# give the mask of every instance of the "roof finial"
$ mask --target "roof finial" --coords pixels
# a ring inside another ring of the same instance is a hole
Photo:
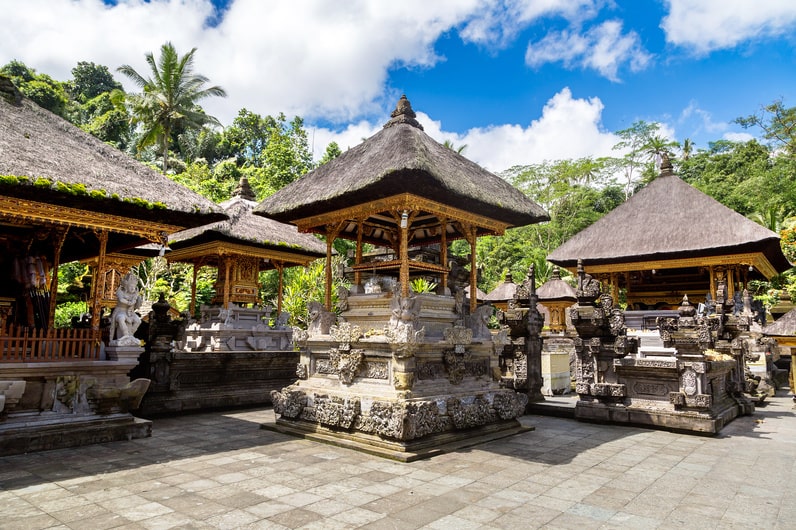
[[[386,128],[399,124],[404,123],[411,125],[423,131],[422,125],[416,120],[416,116],[406,95],[402,95],[397,104],[395,109],[391,114],[391,119],[383,126]]]
[[[664,151],[661,155],[660,176],[668,176],[673,174],[673,167],[669,155],[669,153]]]
[[[232,193],[233,197],[237,196],[243,199],[251,201],[256,201],[256,197],[250,185],[246,176],[242,176],[240,179],[238,184]]]

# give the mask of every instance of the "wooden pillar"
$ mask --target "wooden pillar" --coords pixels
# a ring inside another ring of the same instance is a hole
[[[362,253],[363,221],[361,218],[357,223],[357,235],[355,255],[355,265],[359,265],[362,260]],[[361,286],[361,271],[356,268],[354,275],[354,285]]]
[[[409,258],[408,251],[409,217],[408,213],[405,209],[401,215],[399,223],[400,231],[400,244],[399,248],[400,256],[400,267],[399,280],[401,284],[401,294],[403,297],[407,297],[410,291],[409,278]]]
[[[447,272],[448,268],[447,243],[447,219],[443,218],[440,218],[441,228],[441,232],[440,243],[441,247],[440,254],[440,264]],[[441,274],[441,288],[440,293],[444,294],[447,287],[447,279],[448,275],[446,271]]]
[[[52,276],[49,289],[50,291],[50,296],[48,312],[48,319],[46,325],[48,327],[53,327],[57,300],[58,278],[58,269],[60,265],[60,258],[61,252],[66,236],[68,232],[68,228],[55,230],[55,234],[52,270]]]
[[[230,285],[231,279],[230,275],[231,269],[231,258],[227,257],[224,258],[225,276],[225,281],[223,297],[223,306],[225,309],[229,309],[230,295]]]
[[[197,279],[199,264],[195,262],[193,265],[192,279],[191,290],[191,297],[189,309],[191,317],[194,317],[196,313],[196,301],[197,283]]]
[[[343,226],[343,222],[341,222],[337,225],[326,225],[326,245],[325,278],[325,306],[328,311],[332,311],[332,259],[333,243]]]
[[[470,244],[471,261],[470,280],[470,313],[473,314],[477,307],[477,280],[476,257],[476,244],[477,238],[476,236],[477,228],[473,226],[468,228],[468,237],[467,239]]]
[[[716,301],[716,292],[715,277],[714,266],[710,264],[709,269],[709,275],[710,287],[709,291],[711,295],[712,300]]]
[[[99,241],[99,252],[97,264],[97,270],[95,279],[94,296],[92,302],[91,319],[92,329],[96,331],[100,330],[101,314],[100,316],[101,306],[101,300],[105,291],[106,263],[106,254],[108,238],[108,230],[104,229],[100,229],[97,233]]]
[[[618,306],[619,302],[619,288],[618,283],[619,277],[618,273],[611,273],[610,276],[611,290],[611,294],[614,301],[615,306]]]
[[[275,267],[278,272],[278,283],[277,306],[277,317],[281,314],[282,310],[283,296],[283,283],[284,263],[275,261],[273,263]]]

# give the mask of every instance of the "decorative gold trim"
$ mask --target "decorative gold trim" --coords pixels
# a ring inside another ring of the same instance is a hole
[[[459,221],[470,224],[491,232],[495,235],[502,235],[510,224],[493,220],[431,200],[408,193],[404,193],[381,199],[374,200],[366,203],[330,212],[293,221],[300,231],[305,232],[317,231],[317,228],[347,220],[365,219],[376,214],[387,212],[408,210],[417,212],[426,211],[451,220]]]
[[[4,196],[0,196],[0,216],[6,216],[16,219],[23,219],[31,222],[46,223],[63,226],[71,226],[107,230],[112,232],[142,236],[152,241],[159,242],[162,237],[162,233],[173,233],[185,228],[180,226],[153,222],[140,219],[102,213]]]
[[[776,270],[761,252],[753,253],[731,254],[719,256],[711,256],[662,260],[656,260],[621,263],[591,265],[584,263],[583,267],[586,272],[593,275],[602,273],[625,272],[654,269],[658,270],[694,267],[706,267],[718,265],[735,265],[752,266],[767,278],[777,275]],[[572,266],[566,268],[575,274],[577,267]]]
[[[305,266],[315,260],[321,258],[280,251],[253,247],[243,244],[227,242],[209,242],[203,244],[170,251],[165,256],[169,262],[197,262],[206,259],[208,255],[215,255],[221,257],[229,255],[238,255],[255,257],[265,259],[278,260]]]

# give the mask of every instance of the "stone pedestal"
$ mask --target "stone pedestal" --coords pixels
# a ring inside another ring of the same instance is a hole
[[[451,297],[433,295],[413,296],[402,301],[397,293],[349,295],[348,310],[342,313],[343,320],[330,328],[327,334],[317,333],[294,337],[301,350],[297,382],[271,394],[278,421],[263,427],[355,449],[402,461],[409,461],[527,430],[516,419],[524,410],[528,397],[499,385],[500,374],[491,334],[473,337],[473,330],[458,324]],[[426,333],[424,315],[428,315],[431,333]]]
[[[541,392],[546,396],[569,394],[571,390],[571,382],[570,361],[575,352],[573,340],[562,336],[546,335],[543,339],[543,346],[541,355],[543,384]]]

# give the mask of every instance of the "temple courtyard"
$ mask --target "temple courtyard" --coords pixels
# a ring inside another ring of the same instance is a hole
[[[737,418],[713,437],[626,426],[593,424],[550,415],[525,415],[519,419],[530,431],[416,462],[400,463],[259,428],[276,420],[271,408],[202,413],[154,420],[152,437],[0,458],[0,527],[17,529],[70,528],[80,529],[255,528],[446,528],[455,529],[478,528],[793,528],[796,523],[796,411],[788,391],[781,391],[750,415]],[[548,401],[564,410],[574,398],[560,397]]]

